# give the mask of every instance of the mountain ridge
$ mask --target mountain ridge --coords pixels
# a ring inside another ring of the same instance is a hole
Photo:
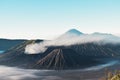
[[[24,68],[41,69],[61,69],[59,70],[68,69],[77,69],[89,66],[95,65],[102,62],[96,60],[98,60],[98,59],[109,58],[120,57],[120,44],[115,44],[113,45],[112,43],[102,44],[102,45],[92,42],[84,43],[80,44],[76,44],[65,46],[64,45],[60,46],[47,46],[48,48],[44,53],[32,54],[27,54],[23,51],[25,51],[25,47],[30,44],[40,43],[44,41],[45,40],[28,40],[30,41],[26,41],[21,44],[11,48],[12,49],[8,49],[5,53],[0,55],[0,64],[2,64],[10,66],[18,66]],[[68,39],[74,38],[70,36],[70,38]],[[58,38],[57,40],[62,40]],[[82,35],[84,35],[83,33]],[[64,39],[63,37],[62,39]],[[74,40],[73,41],[74,43]]]

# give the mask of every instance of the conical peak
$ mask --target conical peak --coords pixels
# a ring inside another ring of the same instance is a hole
[[[84,34],[76,29],[71,29],[69,30],[65,33],[70,34],[75,34],[77,35]]]

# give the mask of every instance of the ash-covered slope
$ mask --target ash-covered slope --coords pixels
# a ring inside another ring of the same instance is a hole
[[[120,57],[120,44],[115,44],[117,45],[113,44],[106,44],[102,45],[94,43],[84,43],[86,44],[77,45],[73,45],[69,47],[71,48],[81,55],[88,56],[94,56],[99,57],[97,56],[102,57],[100,56],[105,57]]]
[[[87,66],[93,65],[94,64],[98,62],[91,57],[83,56],[77,53],[73,50],[68,48],[57,48],[55,49],[43,58],[41,59],[37,62],[35,62],[37,63],[30,68],[45,69],[74,69],[81,68]]]

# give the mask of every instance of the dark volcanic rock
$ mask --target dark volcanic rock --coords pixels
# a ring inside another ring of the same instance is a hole
[[[74,51],[74,50],[66,48],[61,49],[63,48],[58,48],[56,49],[55,49],[46,56],[38,61],[33,67],[32,65],[32,68],[43,69],[75,69],[85,67],[87,65],[91,65],[97,62],[94,60],[92,60],[94,59],[89,57],[83,56],[82,56]]]
[[[47,51],[43,53],[37,54],[26,54],[24,53],[26,45],[31,44],[37,43],[43,41],[41,40],[29,40],[31,41],[26,41],[21,44],[14,47],[8,50],[3,54],[0,55],[0,64],[2,65],[13,66],[17,66],[25,68],[40,69],[75,69],[82,68],[95,65],[100,63],[102,62],[98,61],[99,58],[108,57],[116,57],[120,56],[120,45],[116,45],[110,44],[101,45],[93,43],[75,44],[77,45],[67,46],[52,46],[48,47]]]
[[[88,56],[92,56],[101,57],[99,56],[104,57],[116,57],[120,56],[120,44],[115,44],[117,45],[111,44],[106,44],[102,45],[95,43],[87,43],[83,44],[79,45],[80,44],[71,46],[70,47],[81,55]]]
[[[24,66],[25,67],[32,63],[36,62],[36,60],[41,58],[41,55],[39,54],[33,54],[29,55],[31,54],[26,54],[24,53],[26,45],[31,44],[38,42],[41,42],[43,40],[28,40],[30,41],[26,41],[24,42],[19,45],[13,47],[7,50],[5,53],[1,54],[0,55],[0,63],[1,65],[14,66],[22,66],[23,67]]]
[[[0,50],[3,50],[4,51],[12,47],[22,43],[23,42],[28,40],[16,39],[12,39],[14,40],[8,39],[0,39]]]

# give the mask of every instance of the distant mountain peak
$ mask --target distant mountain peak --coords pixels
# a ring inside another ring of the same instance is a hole
[[[97,35],[111,35],[113,34],[105,33],[95,32],[92,34]]]
[[[72,34],[79,35],[83,34],[83,33],[76,29],[71,29],[67,31],[66,34]]]
[[[57,38],[58,39],[64,38],[68,38],[69,37],[70,38],[74,36],[78,36],[83,34],[85,34],[76,29],[71,29],[69,30]]]

